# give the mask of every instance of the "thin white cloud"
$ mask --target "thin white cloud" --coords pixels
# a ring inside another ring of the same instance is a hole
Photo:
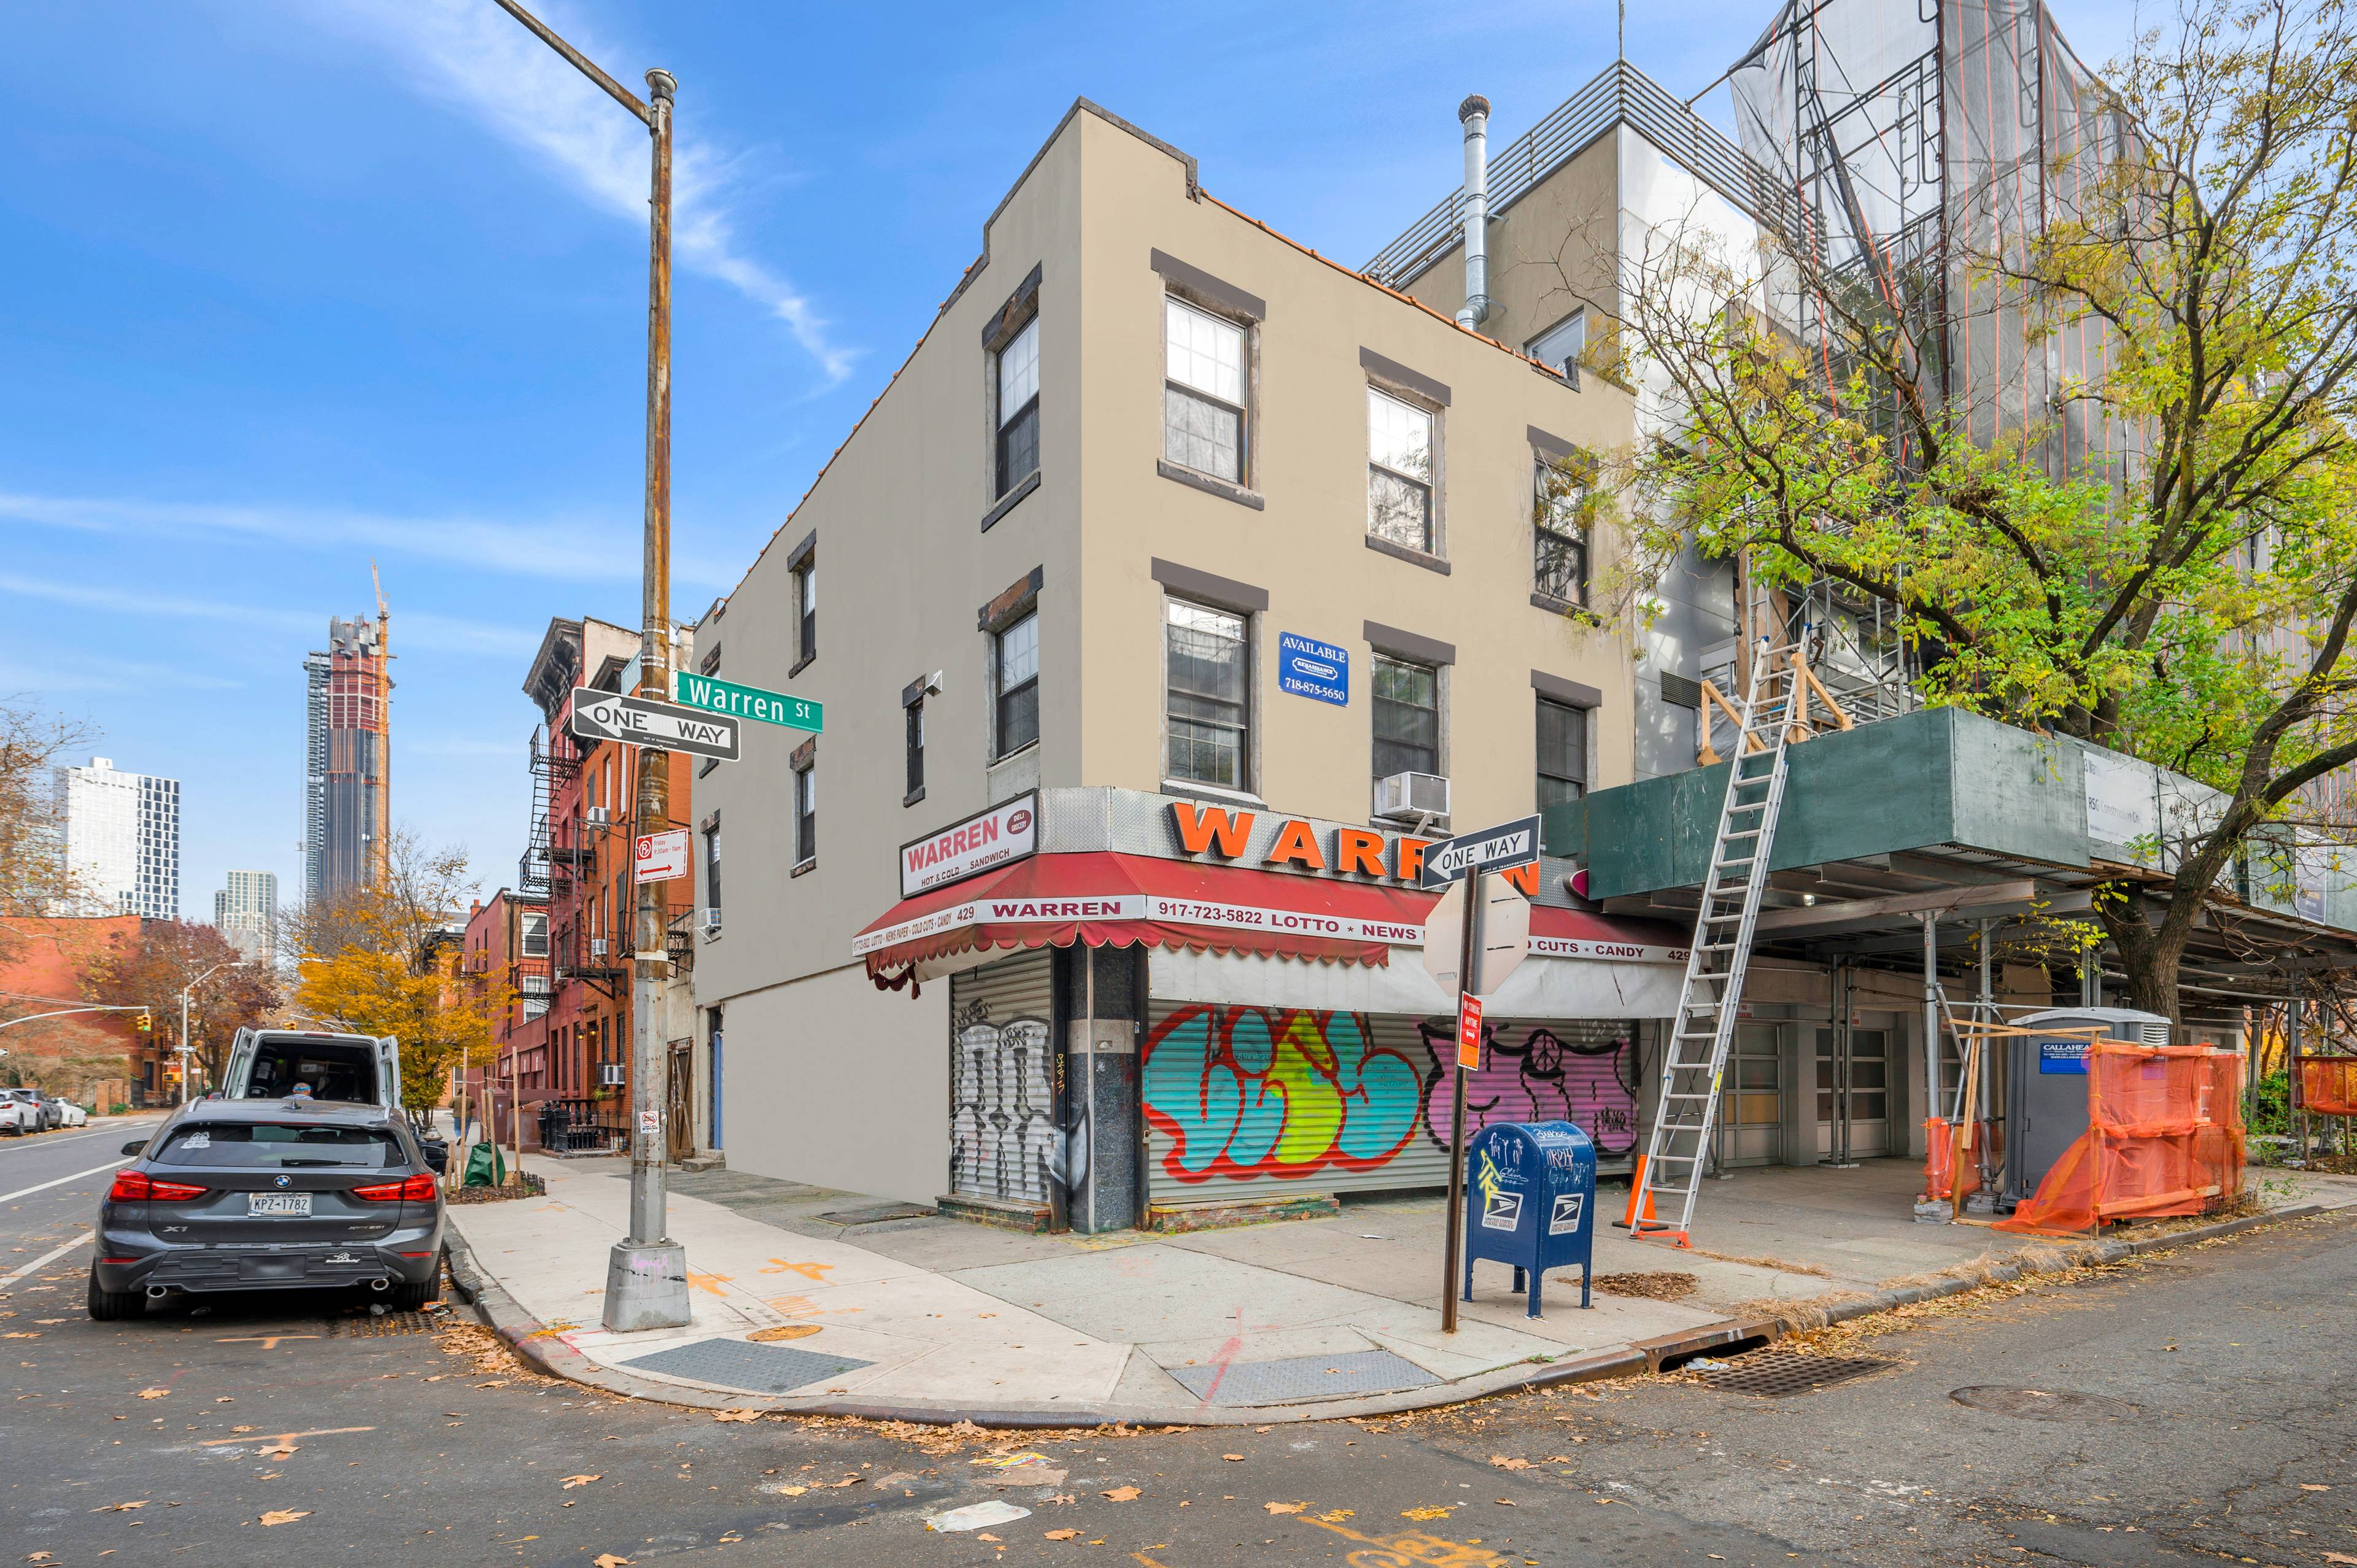
[[[574,519],[508,523],[468,517],[403,517],[323,507],[150,501],[128,498],[42,495],[0,490],[0,519],[81,532],[192,537],[230,534],[313,551],[340,550],[416,556],[521,577],[588,583],[637,582],[641,567],[639,527]],[[737,575],[715,564],[674,554],[673,579],[681,585],[726,589]]]
[[[30,660],[0,654],[0,693],[28,692],[42,694],[71,693],[116,693],[171,689],[217,691],[240,689],[244,683],[184,666],[115,660],[75,651],[48,660],[37,657]]]
[[[407,61],[420,88],[464,110],[502,138],[549,161],[587,199],[642,228],[647,220],[650,155],[644,126],[490,0],[347,0],[339,6],[298,8],[296,16],[356,31]],[[673,163],[673,249],[677,263],[724,282],[781,322],[834,384],[847,378],[858,351],[835,344],[806,295],[770,268],[745,253],[736,234],[726,196],[737,156],[700,134],[675,134]],[[633,52],[600,38],[560,5],[535,4],[536,14],[641,99],[646,95],[640,73],[623,66]]]
[[[102,613],[218,621],[251,629],[270,628],[287,634],[313,637],[324,632],[324,616],[213,600],[99,587],[0,572],[0,593],[59,603]],[[425,611],[398,612],[393,619],[395,653],[409,645],[435,651],[528,655],[537,649],[541,638],[536,632],[461,619]]]

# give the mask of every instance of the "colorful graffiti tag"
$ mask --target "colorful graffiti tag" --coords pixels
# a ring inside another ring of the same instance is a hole
[[[1049,1024],[1037,1017],[1017,1017],[1000,1023],[992,1021],[986,1005],[975,1005],[953,1023],[951,1190],[956,1193],[1036,1203],[1047,1201],[1054,1152],[1052,1064],[1049,1061]]]
[[[1171,1142],[1163,1168],[1178,1181],[1306,1176],[1330,1166],[1354,1170],[1380,1166],[1413,1138],[1419,1112],[1424,1068],[1401,1050],[1373,1044],[1364,1018],[1350,1014],[1199,1004],[1179,1009],[1150,1034],[1144,1047],[1141,1093],[1145,1114]]]
[[[1530,1027],[1515,1041],[1515,1026],[1505,1026],[1507,1037],[1501,1037],[1498,1026],[1485,1024],[1482,1065],[1466,1082],[1468,1135],[1493,1123],[1570,1121],[1588,1133],[1601,1157],[1617,1157],[1632,1152],[1638,1133],[1635,1090],[1623,1075],[1633,1068],[1625,1034],[1599,1042],[1567,1041],[1544,1026]],[[1423,1122],[1428,1137],[1439,1147],[1449,1146],[1452,1104],[1441,1062],[1454,1058],[1454,1029],[1448,1025],[1426,1022],[1419,1026],[1434,1063],[1425,1080]]]

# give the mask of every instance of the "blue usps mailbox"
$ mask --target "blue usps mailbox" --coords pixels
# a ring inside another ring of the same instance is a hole
[[[1473,1262],[1480,1257],[1513,1266],[1513,1290],[1527,1290],[1528,1316],[1541,1316],[1541,1283],[1545,1270],[1577,1264],[1582,1271],[1582,1308],[1589,1308],[1596,1200],[1596,1155],[1591,1139],[1572,1122],[1491,1125],[1475,1135],[1468,1152],[1463,1300],[1472,1300]]]

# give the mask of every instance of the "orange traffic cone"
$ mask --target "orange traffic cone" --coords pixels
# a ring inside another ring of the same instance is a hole
[[[1640,1194],[1642,1194],[1642,1220],[1658,1225],[1658,1219],[1653,1208],[1652,1194],[1644,1187],[1648,1155],[1640,1154],[1637,1157],[1631,1177],[1631,1198],[1623,1219],[1618,1223],[1619,1229],[1634,1230],[1639,1220]]]

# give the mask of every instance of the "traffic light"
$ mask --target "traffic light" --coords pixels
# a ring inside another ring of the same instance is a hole
[[[138,1015],[136,1026],[139,1032],[143,1034],[152,1033],[154,1026],[152,1015],[144,1011]]]

